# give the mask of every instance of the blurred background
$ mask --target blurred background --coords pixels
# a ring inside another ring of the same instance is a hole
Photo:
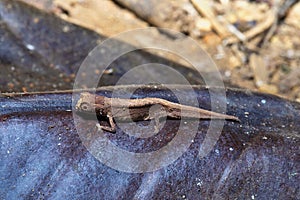
[[[154,27],[168,28],[182,33],[198,42],[202,48],[206,50],[218,66],[226,85],[232,87],[239,87],[278,95],[296,101],[300,102],[300,39],[299,35],[300,27],[300,3],[295,0],[178,0],[150,0],[146,1],[126,0],[17,0],[11,1],[1,0],[0,6],[1,22],[1,41],[0,64],[2,69],[0,87],[1,92],[20,92],[71,89],[78,67],[88,52],[105,38],[126,31],[139,28]],[[167,33],[157,31],[153,34],[161,34],[172,39]],[[114,70],[108,71],[107,74],[118,73],[117,65]],[[176,63],[180,63],[175,57],[166,57]]]

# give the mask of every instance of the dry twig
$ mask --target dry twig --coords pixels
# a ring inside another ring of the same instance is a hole
[[[230,34],[228,30],[217,20],[207,0],[190,0],[192,4],[193,4],[195,8],[199,13],[201,15],[208,19],[211,23],[213,27],[213,28],[218,34],[221,38],[224,38],[229,36]]]
[[[273,10],[270,10],[266,16],[266,20],[262,22],[253,28],[248,31],[247,31],[244,33],[245,37],[245,41],[246,41],[250,39],[263,32],[272,26],[272,25],[276,19],[275,14]],[[234,36],[235,37],[230,37],[227,39],[226,40],[226,44],[231,44],[236,43],[241,41],[240,39]]]

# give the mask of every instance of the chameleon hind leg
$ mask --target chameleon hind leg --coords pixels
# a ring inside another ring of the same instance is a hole
[[[149,116],[144,120],[154,120],[154,128],[156,133],[157,133],[163,128],[164,124],[164,123],[161,122],[162,119],[166,119],[167,115],[167,114],[164,108],[160,105],[155,105],[151,107],[149,111]]]

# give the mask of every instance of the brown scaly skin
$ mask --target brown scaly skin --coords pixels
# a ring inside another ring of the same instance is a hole
[[[81,95],[76,105],[76,110],[80,112],[91,113],[97,113],[97,115],[104,116],[108,117],[110,126],[99,126],[104,130],[111,132],[116,132],[116,126],[113,119],[117,118],[124,121],[128,120],[139,121],[145,120],[154,119],[156,123],[156,128],[159,124],[159,119],[167,114],[167,117],[175,119],[180,119],[181,117],[201,119],[224,119],[229,120],[240,121],[237,117],[218,113],[202,109],[195,107],[183,105],[158,98],[127,99],[115,98],[108,98],[106,97],[85,92],[80,94]],[[149,108],[155,105],[159,105],[155,111],[150,113]],[[130,109],[129,114],[126,108]]]

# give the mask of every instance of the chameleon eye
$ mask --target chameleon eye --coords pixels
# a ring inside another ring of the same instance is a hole
[[[86,103],[82,103],[80,106],[81,110],[87,111],[90,110],[90,105]]]

